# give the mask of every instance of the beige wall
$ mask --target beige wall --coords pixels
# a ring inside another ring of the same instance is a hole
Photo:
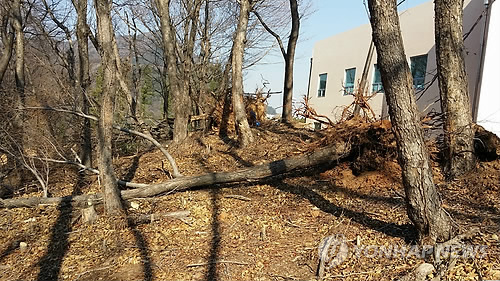
[[[490,4],[489,25],[484,54],[484,61],[482,73],[480,87],[481,96],[478,98],[476,103],[478,107],[477,118],[477,123],[481,125],[486,129],[494,133],[500,137],[500,92],[499,88],[500,68],[499,69],[500,61],[500,6],[499,1],[495,1]]]
[[[353,96],[343,96],[343,82],[346,69],[356,67],[356,84],[361,78],[363,69],[371,38],[371,26],[367,24],[315,43],[313,52],[310,87],[309,92],[310,103],[319,114],[326,115],[337,121],[343,109],[353,101]],[[430,1],[402,12],[400,16],[401,27],[408,63],[411,57],[426,54],[428,54],[426,83],[431,81],[436,72],[436,62],[434,38],[434,18],[433,3]],[[484,24],[482,19],[477,26],[465,41],[466,49],[466,65],[469,78],[469,91],[472,99],[475,90],[481,54],[481,47],[480,42]],[[464,9],[464,32],[468,32],[484,9],[483,0],[465,0]],[[418,101],[419,108],[428,112],[432,110],[440,111],[438,85],[437,80]],[[384,93],[379,93],[371,99],[370,103],[378,118],[387,114]],[[324,73],[328,74],[325,97],[318,97],[317,92],[319,84],[319,75]],[[372,88],[374,65],[377,61],[375,53],[368,75],[368,89]],[[417,92],[417,97],[421,95]]]

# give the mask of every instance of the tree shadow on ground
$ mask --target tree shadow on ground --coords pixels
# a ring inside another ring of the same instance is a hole
[[[9,244],[5,250],[0,254],[0,262],[6,257],[12,253],[12,252],[18,248],[21,241],[18,239]]]
[[[414,226],[410,224],[398,225],[394,223],[390,223],[377,219],[371,217],[362,212],[351,210],[334,204],[315,191],[311,189],[301,186],[288,184],[282,181],[278,181],[270,184],[282,191],[297,195],[309,201],[313,205],[323,211],[331,214],[337,217],[345,216],[353,221],[372,229],[390,236],[404,239],[406,243],[415,243],[417,240],[417,232]],[[375,197],[374,200],[378,200]]]
[[[127,169],[127,173],[123,176],[123,180],[128,182],[132,181],[139,166],[140,159],[146,152],[146,151],[135,155],[132,160],[132,162],[128,168]]]
[[[212,211],[212,222],[211,226],[212,238],[210,244],[210,249],[208,259],[207,258],[208,267],[205,278],[205,280],[209,281],[213,281],[218,280],[217,267],[217,261],[219,257],[220,251],[220,244],[221,240],[220,233],[220,224],[218,216],[219,210],[218,196],[220,192],[220,185],[216,185],[218,186],[213,186],[210,190],[210,196]],[[199,160],[205,171],[211,172],[209,165],[205,159],[199,156]],[[201,186],[199,190],[203,189]]]
[[[207,272],[205,280],[209,281],[213,281],[218,279],[217,270],[217,261],[219,256],[220,248],[220,228],[219,230],[220,225],[218,217],[219,210],[219,206],[217,200],[219,192],[219,188],[215,187],[210,190],[211,201],[212,209],[212,239],[210,249],[210,253],[208,259],[209,266]]]
[[[232,150],[228,150],[230,151],[219,151],[222,153],[230,156],[237,161],[237,162],[246,167],[250,167],[254,166],[252,163],[242,158],[236,153]]]
[[[59,215],[52,229],[52,233],[46,254],[42,257],[38,263],[40,270],[37,279],[39,281],[58,280],[65,254],[66,254],[69,248],[68,238],[72,229],[72,213],[74,208],[71,204],[72,197],[81,194],[81,188],[84,183],[83,175],[80,175],[71,196],[64,197],[64,201],[59,204],[57,208],[59,212]],[[143,263],[143,272],[144,280],[153,280],[153,272],[150,254],[147,242],[135,223],[128,215],[127,217],[127,223],[135,239],[138,250],[139,249]]]
[[[72,231],[72,213],[74,208],[71,203],[71,197],[81,194],[81,189],[85,182],[83,173],[79,173],[77,181],[74,185],[71,196],[63,197],[63,201],[57,207],[59,214],[52,228],[49,244],[45,255],[40,260],[38,263],[40,270],[37,279],[38,281],[53,280],[58,280],[59,275],[64,257],[69,247],[68,237],[70,232]]]
[[[395,206],[404,206],[405,203],[404,198],[397,196],[399,197],[390,197],[375,195],[371,195],[353,190],[351,189],[339,186],[335,186],[334,189],[343,193],[347,195],[355,197],[366,201],[370,201],[376,203],[383,203]]]
[[[128,226],[132,232],[133,235],[140,253],[143,265],[143,273],[145,281],[149,281],[153,280],[154,273],[153,270],[153,265],[150,253],[149,246],[146,240],[141,232],[137,227],[137,225],[130,216],[127,215],[127,222]]]

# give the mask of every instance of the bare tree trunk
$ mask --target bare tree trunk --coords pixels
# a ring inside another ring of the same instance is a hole
[[[446,173],[449,178],[454,178],[474,169],[475,165],[474,147],[473,143],[474,133],[468,91],[467,75],[465,69],[464,53],[463,30],[463,0],[435,0],[435,34],[438,77],[441,100],[441,105],[445,120],[444,124],[446,152]]]
[[[210,1],[205,1],[203,16],[203,23],[201,31],[200,48],[199,54],[200,60],[196,67],[200,69],[194,77],[195,77],[194,85],[198,85],[198,93],[196,101],[197,110],[202,114],[206,112],[213,112],[216,105],[208,100],[208,97],[210,89],[210,77],[208,76],[210,72],[211,62],[210,64],[211,53],[210,30],[211,20]],[[205,132],[209,129],[207,121],[205,119],[203,127]]]
[[[231,51],[228,61],[225,66],[224,70],[221,84],[219,90],[222,94],[224,98],[222,114],[221,118],[221,122],[219,130],[219,137],[224,138],[228,137],[228,125],[230,117],[232,96],[228,90],[229,82],[229,77],[231,69],[232,61],[232,53]]]
[[[397,143],[400,164],[402,169],[403,186],[406,194],[407,212],[410,219],[416,226],[421,239],[428,238],[432,240],[448,240],[452,234],[450,219],[441,206],[441,204],[437,190],[433,182],[432,171],[429,161],[429,154],[425,145],[414,93],[411,73],[406,58],[401,34],[398,14],[395,0],[368,0],[373,34],[373,40],[376,47],[378,58],[378,64],[381,73],[390,115]]]
[[[15,32],[16,40],[15,44],[16,56],[16,61],[15,74],[16,86],[21,102],[24,103],[25,96],[25,84],[24,61],[24,41],[23,24],[21,12],[21,0],[14,0],[12,4],[13,25]]]
[[[175,36],[170,17],[169,4],[170,0],[156,0],[160,20],[161,28],[164,57],[167,61],[167,69],[168,79],[173,100],[174,119],[175,117],[173,134],[174,142],[179,142],[185,139],[187,135],[189,112],[189,98],[183,86],[177,66],[177,60],[175,43],[176,41]]]
[[[129,58],[132,75],[132,86],[130,110],[133,117],[137,116],[137,111],[139,107],[140,110],[140,103],[141,97],[140,98],[139,80],[140,82],[142,72],[141,67],[139,64],[139,52],[137,46],[137,28],[135,20],[133,14],[130,21],[127,13],[126,18],[128,27],[129,45]],[[142,121],[142,119],[139,115],[137,118]],[[133,28],[133,33],[131,32]]]
[[[293,76],[295,53],[296,46],[298,39],[299,35],[300,19],[299,17],[297,0],[290,0],[290,8],[292,20],[292,24],[290,36],[288,42],[286,56],[284,56],[285,62],[284,92],[283,98],[283,102],[282,121],[288,123],[292,121],[293,99]]]
[[[120,56],[116,40],[113,35],[112,41],[113,59],[115,66],[116,71],[115,72],[115,78],[119,83],[120,88],[125,94],[129,107],[129,115],[133,120],[135,122],[142,123],[142,121],[137,119],[136,112],[136,104],[135,97],[130,89],[130,88],[125,80],[122,69]]]
[[[251,9],[251,0],[240,0],[240,12],[238,24],[233,44],[232,51],[232,88],[233,110],[235,114],[235,120],[236,130],[238,134],[239,146],[244,147],[253,142],[254,140],[247,118],[243,98],[243,77],[242,73],[243,61],[247,29],[249,18],[249,13]]]
[[[15,51],[16,55],[15,68],[15,74],[16,92],[17,96],[15,97],[16,103],[15,108],[25,108],[25,73],[24,69],[25,65],[24,60],[25,59],[24,46],[23,20],[21,10],[21,0],[13,0],[11,8],[12,20],[12,24],[15,34]],[[24,154],[24,131],[25,113],[23,110],[19,110],[15,115],[13,126],[15,136],[18,148],[18,153]],[[17,170],[21,185],[25,180],[25,174],[23,168],[23,164],[18,160],[19,169]],[[17,157],[15,158],[21,159],[21,157]]]
[[[98,129],[99,150],[98,157],[98,163],[101,181],[104,191],[104,199],[106,211],[108,215],[115,215],[120,214],[123,210],[112,161],[112,138],[113,120],[114,98],[116,87],[115,80],[117,71],[117,64],[114,52],[114,32],[111,20],[111,1],[107,0],[99,0],[95,2],[98,27],[98,40],[101,48],[100,52],[103,70],[103,89],[101,101],[101,108]]]
[[[292,114],[293,106],[293,74],[295,54],[296,45],[299,37],[300,19],[298,11],[298,5],[297,0],[290,0],[290,10],[292,22],[291,30],[287,46],[287,50],[285,50],[281,37],[268,26],[258,12],[254,10],[253,11],[262,25],[277,41],[284,59],[285,63],[284,89],[283,96],[283,101],[282,122],[286,123],[290,123],[293,118]]]
[[[185,21],[184,26],[184,37],[182,47],[181,65],[183,85],[184,92],[186,93],[185,97],[187,98],[185,101],[187,107],[191,109],[190,112],[193,112],[192,102],[194,78],[193,69],[194,46],[197,35],[199,22],[199,17],[201,8],[202,0],[189,0],[184,2],[186,11],[188,17]],[[198,114],[195,111],[194,114]],[[189,120],[189,114],[188,116],[188,122]]]
[[[42,0],[45,8],[45,11],[58,28],[62,30],[64,34],[67,41],[67,49],[64,54],[57,48],[55,48],[58,55],[62,60],[64,66],[68,73],[68,77],[72,87],[76,87],[76,79],[74,47],[72,36],[72,33],[68,27],[62,22],[58,19],[47,2],[46,0]]]
[[[82,112],[85,114],[89,114],[89,109],[90,103],[87,95],[87,91],[90,84],[88,37],[87,12],[87,0],[78,0],[74,3],[77,14],[77,31],[76,33],[78,46],[79,66],[78,80],[82,98]],[[88,167],[92,167],[92,150],[91,127],[90,120],[84,118],[83,123],[83,138],[81,148],[81,156],[82,164]]]
[[[164,81],[161,85],[162,90],[163,106],[163,119],[168,121],[169,115],[169,92],[168,88],[165,84],[166,81]]]
[[[3,51],[0,58],[0,88],[4,76],[9,64],[13,51],[14,37],[14,33],[9,32],[9,24],[10,24],[7,7],[5,13],[6,14],[2,14],[1,23],[1,36]]]

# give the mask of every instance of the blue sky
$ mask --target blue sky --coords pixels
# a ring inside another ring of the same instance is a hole
[[[369,22],[366,10],[362,0],[309,0],[312,2],[311,13],[308,17],[301,22],[299,42],[297,46],[294,75],[294,100],[299,101],[307,92],[310,59],[315,42],[356,27]],[[272,52],[258,64],[251,68],[247,69],[244,83],[246,92],[252,92],[258,87],[262,86],[262,77],[269,81],[268,87],[273,91],[282,91],[283,85],[284,65],[282,56],[277,49]],[[407,0],[399,6],[400,10],[405,10],[430,0]],[[282,100],[282,95],[274,95],[269,99],[269,104],[275,108],[281,106]]]

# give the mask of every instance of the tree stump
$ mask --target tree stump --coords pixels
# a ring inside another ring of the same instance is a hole
[[[93,204],[90,201],[88,207],[81,210],[82,218],[83,223],[90,224],[91,224],[97,220],[98,216]]]

